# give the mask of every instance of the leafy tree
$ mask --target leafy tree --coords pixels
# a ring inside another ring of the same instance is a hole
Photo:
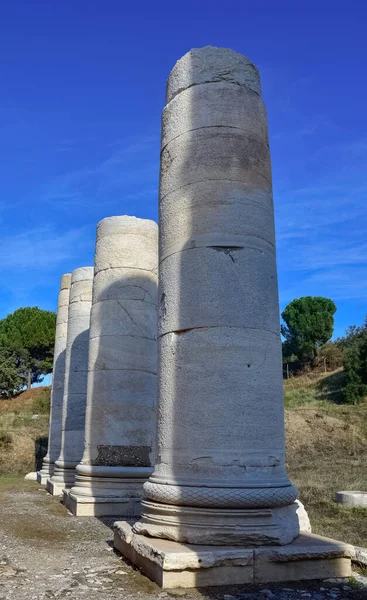
[[[346,380],[346,385],[344,389],[344,399],[346,403],[353,404],[359,403],[367,393],[367,319],[365,323],[362,327],[354,327],[353,331],[349,328],[349,334],[352,333],[350,338],[346,347],[344,365]]]
[[[56,321],[56,315],[54,312],[42,310],[37,307],[26,307],[17,310],[0,321],[0,344],[11,351],[16,358],[16,365],[24,383],[29,389],[32,383],[39,382],[44,374],[51,372],[52,368]]]
[[[281,328],[281,332],[285,340],[283,346],[285,355],[295,355],[301,360],[314,360],[318,353],[319,348],[330,340],[333,332],[334,322],[334,314],[336,311],[336,307],[333,301],[328,298],[307,296],[294,300],[288,304],[281,315],[285,323]]]
[[[326,361],[327,366],[332,370],[336,369],[343,366],[344,356],[343,348],[336,343],[330,341],[323,345],[320,349],[318,355],[318,359],[322,359]]]
[[[352,325],[347,328],[344,336],[340,337],[335,340],[335,343],[343,349],[350,347],[356,340],[362,336],[365,331],[367,331],[367,315],[364,322],[361,326]]]
[[[0,392],[1,396],[10,397],[15,393],[19,391],[23,385],[23,381],[18,367],[16,354],[10,349],[0,345]]]

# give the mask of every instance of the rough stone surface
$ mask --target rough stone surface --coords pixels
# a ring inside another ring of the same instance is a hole
[[[77,469],[75,484],[66,500],[67,507],[76,515],[115,515],[126,516],[139,515],[144,482],[151,473],[154,459],[157,353],[157,295],[158,231],[157,224],[152,221],[126,216],[104,218],[98,225],[95,258],[95,273],[91,314],[89,362],[84,455]]]
[[[60,290],[58,300],[58,305],[56,325],[53,368],[52,380],[49,433],[48,442],[48,451],[43,461],[42,468],[37,474],[37,479],[39,483],[46,484],[48,478],[53,475],[55,462],[59,456],[61,449],[62,427],[62,411],[64,390],[66,347],[69,303],[71,282],[71,274],[63,274],[61,278]]]
[[[367,548],[357,547],[355,547],[355,551],[353,556],[352,558],[354,562],[363,566],[367,566]]]
[[[162,587],[199,587],[209,585],[220,585],[234,583],[260,583],[276,581],[301,581],[318,578],[335,577],[345,578],[351,576],[351,557],[353,553],[353,546],[311,534],[302,534],[290,544],[279,547],[267,546],[255,548],[232,546],[187,545],[163,539],[154,539],[135,534],[127,522],[117,522],[114,526],[115,533],[114,544],[125,556]],[[272,592],[268,590],[266,596],[271,597]]]
[[[261,508],[253,509],[215,508],[187,507],[142,501],[141,520],[134,524],[134,532],[141,534],[190,544],[223,545],[239,544],[255,546],[270,544],[288,544],[293,540],[295,531],[299,532],[299,519],[297,513],[298,505],[294,503],[286,506],[268,509]]]
[[[336,493],[336,502],[345,506],[354,507],[367,507],[367,492],[359,491],[341,491]]]
[[[301,532],[310,533],[312,532],[311,524],[309,519],[308,514],[303,504],[298,500],[296,500],[296,503],[298,507],[296,512],[298,517],[300,529]]]
[[[206,543],[243,545],[248,530],[248,541],[253,543],[257,533],[259,543],[282,544],[291,542],[299,533],[299,522],[294,509],[297,491],[289,480],[285,468],[283,392],[272,187],[266,111],[261,96],[259,73],[249,59],[228,49],[207,47],[191,50],[173,67],[167,86],[166,105],[163,112],[159,204],[159,292],[158,446],[154,472],[144,487],[147,498],[141,520],[134,528],[146,534],[194,543],[204,534]],[[221,523],[220,515],[235,509],[237,513],[238,537],[234,527],[226,542],[215,523]],[[249,520],[245,510],[259,509],[256,524],[247,529]],[[173,511],[167,505],[177,506],[183,514],[167,524]],[[212,510],[217,514],[211,524],[203,514],[202,509]],[[185,506],[196,513],[187,525]]]
[[[240,585],[229,585],[196,589],[178,588],[163,590],[123,559],[119,553],[112,551],[113,532],[109,529],[114,520],[110,518],[88,518],[78,519],[69,516],[64,506],[55,498],[39,490],[39,483],[20,480],[17,484],[13,478],[8,485],[0,484],[0,597],[4,600],[49,600],[53,599],[90,600],[157,600],[183,597],[188,600],[267,600],[270,591],[277,600],[366,600],[367,578],[354,573],[351,580],[339,577],[330,582],[319,581],[252,585],[248,583]],[[208,558],[214,549],[210,548],[206,556]]]
[[[207,46],[202,48],[193,48],[178,61],[172,70],[167,83],[167,88],[166,97],[167,103],[176,95],[181,91],[196,85],[214,82],[225,82],[247,87],[247,86],[257,93],[261,95],[260,80],[258,71],[248,58],[230,49]]]
[[[84,448],[85,411],[86,405],[90,316],[92,297],[93,267],[81,267],[72,272],[68,315],[67,338],[65,356],[65,367],[64,392],[62,410],[62,431],[60,455],[55,463],[54,475],[47,480],[46,487],[49,492],[54,495],[61,495],[63,488],[69,488],[73,485],[75,477],[75,469],[82,457]]]

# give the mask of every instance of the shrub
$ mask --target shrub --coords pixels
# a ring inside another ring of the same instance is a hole
[[[11,434],[6,432],[0,432],[0,449],[3,450],[10,450],[12,446],[13,440],[13,438]]]
[[[349,404],[358,404],[367,394],[367,331],[365,330],[359,335],[358,335],[347,349],[345,356],[344,365],[346,380],[346,385],[344,391],[344,401]]]
[[[37,395],[32,402],[31,406],[31,410],[33,414],[37,413],[38,414],[48,414],[50,411],[50,389],[44,390]]]
[[[342,348],[337,344],[333,342],[328,342],[320,349],[319,354],[316,361],[322,364],[325,358],[325,361],[328,369],[333,371],[338,368],[343,366],[344,357],[344,353]]]

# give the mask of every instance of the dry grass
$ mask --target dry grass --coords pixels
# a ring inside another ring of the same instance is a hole
[[[39,451],[39,440],[48,436],[49,416],[49,405],[50,391],[49,387],[40,387],[24,392],[12,400],[0,400],[0,475],[9,475],[24,474],[35,470],[35,456]],[[33,415],[39,416],[32,420]]]
[[[300,499],[304,503],[309,514],[314,532],[362,546],[367,546],[367,509],[345,509],[334,502],[335,492],[341,490],[367,490],[367,402],[354,406],[340,404],[343,372],[339,370],[333,373],[315,377],[309,375],[289,380],[285,385],[285,393],[287,399],[286,421],[288,468],[289,475],[300,491]]]
[[[354,406],[340,404],[344,373],[339,369],[333,373],[318,375],[309,374],[291,379],[285,382],[288,473],[300,491],[300,498],[308,510],[314,532],[346,541],[358,545],[367,547],[367,509],[346,509],[334,503],[335,492],[344,489],[358,489],[367,490],[367,402]],[[0,400],[0,475],[5,476],[21,474],[34,470],[35,443],[37,439],[48,435],[48,409],[49,388],[36,388],[10,401]],[[38,419],[31,418],[34,413],[39,415]]]

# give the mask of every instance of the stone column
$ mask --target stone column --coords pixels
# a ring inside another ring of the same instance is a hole
[[[98,225],[95,258],[95,270],[90,330],[89,363],[84,456],[77,468],[76,480],[66,499],[66,505],[76,516],[103,515],[115,515],[130,516],[140,514],[140,504],[144,483],[152,472],[154,463],[155,415],[157,376],[157,279],[158,257],[158,228],[155,222],[128,216],[104,218]]]
[[[80,461],[83,454],[88,365],[89,330],[92,295],[93,267],[83,267],[72,271],[68,320],[65,368],[64,391],[62,417],[62,438],[60,455],[55,463],[54,475],[46,483],[47,490],[54,495],[60,495],[64,489],[70,488],[74,484],[75,468]]]
[[[284,464],[285,454],[281,350],[271,173],[266,111],[262,99],[258,70],[247,58],[228,49],[206,47],[192,50],[176,63],[168,79],[166,105],[163,113],[159,205],[159,342],[158,447],[154,472],[145,486],[146,499],[142,505],[142,518],[134,527],[134,532],[193,544],[232,545],[287,544],[299,534],[296,499],[297,491],[288,479]]]
[[[54,471],[54,464],[59,456],[61,448],[62,420],[62,411],[64,388],[66,343],[67,335],[68,314],[71,279],[71,274],[67,273],[62,276],[58,301],[53,365],[51,398],[50,417],[48,444],[48,451],[43,460],[42,468],[37,474],[37,481],[42,484],[46,484],[47,479],[53,475]]]

